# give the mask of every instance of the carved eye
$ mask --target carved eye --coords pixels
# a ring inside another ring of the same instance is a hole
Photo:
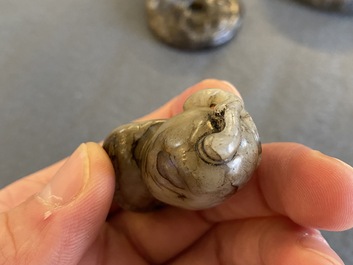
[[[185,183],[181,176],[179,174],[178,170],[172,160],[169,153],[164,151],[160,151],[157,156],[157,169],[160,175],[174,186],[178,188],[183,189],[185,188]]]

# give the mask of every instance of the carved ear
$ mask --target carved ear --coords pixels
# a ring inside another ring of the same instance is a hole
[[[116,185],[114,199],[123,209],[137,211],[147,211],[155,209],[163,205],[151,195],[146,186],[141,175],[139,164],[140,157],[138,155],[138,150],[141,150],[144,145],[151,138],[146,136],[154,133],[165,120],[153,120],[155,121],[136,122],[121,126],[114,130],[103,143],[103,147],[111,159],[115,171],[116,179]]]

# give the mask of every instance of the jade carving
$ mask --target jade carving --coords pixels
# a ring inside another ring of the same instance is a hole
[[[133,122],[119,127],[108,136],[103,145],[111,160],[116,174],[116,189],[114,198],[123,209],[134,211],[147,211],[156,209],[164,205],[170,205],[192,210],[205,209],[219,204],[233,194],[247,182],[259,163],[261,155],[261,144],[256,127],[251,117],[244,108],[242,99],[231,93],[218,89],[206,89],[195,93],[186,100],[183,112],[169,119]]]

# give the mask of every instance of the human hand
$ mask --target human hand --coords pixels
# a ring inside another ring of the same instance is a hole
[[[251,180],[245,187],[221,205],[204,211],[190,211],[169,207],[162,210],[143,214],[124,211],[111,205],[114,188],[114,173],[109,158],[99,144],[87,143],[80,146],[69,158],[20,180],[0,191],[0,264],[33,264],[37,265],[58,264],[72,265],[77,264],[171,264],[176,265],[189,264],[290,265],[305,264],[309,265],[344,264],[327,244],[316,229],[343,230],[353,227],[353,169],[339,160],[324,155],[307,147],[293,143],[278,143],[264,144],[261,164]],[[181,112],[183,103],[188,96],[198,90],[215,87],[238,93],[230,84],[215,80],[206,80],[192,87],[157,110],[141,119],[167,118]]]

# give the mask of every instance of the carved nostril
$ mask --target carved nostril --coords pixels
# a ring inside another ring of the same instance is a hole
[[[192,12],[197,13],[202,13],[206,11],[207,7],[205,4],[199,1],[193,1],[189,6],[189,8]]]

